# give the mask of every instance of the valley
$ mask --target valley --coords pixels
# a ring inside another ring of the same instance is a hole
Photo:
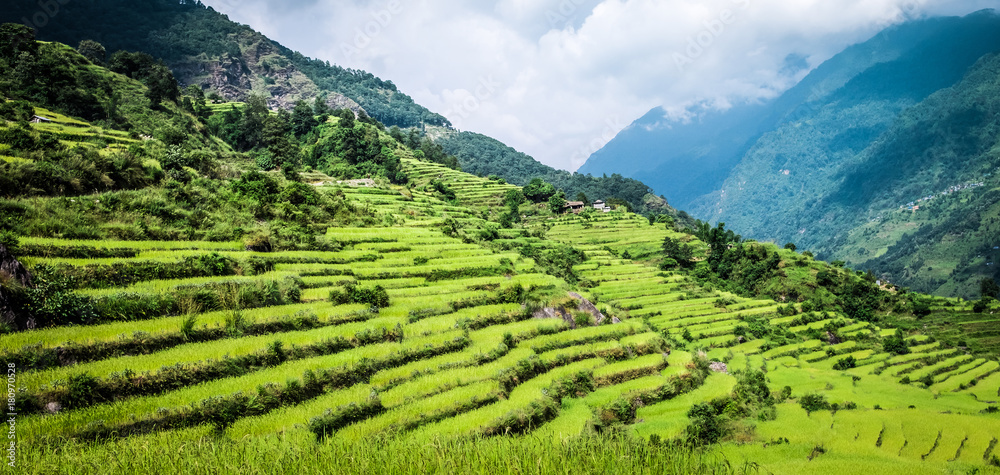
[[[600,178],[555,170],[489,137],[450,130],[440,117],[416,105],[386,81],[303,58],[198,4],[162,2],[160,11],[123,10],[137,26],[161,19],[171,32],[205,21],[231,36],[193,36],[208,51],[248,60],[247,37],[269,61],[247,65],[247,76],[226,84],[202,82],[177,62],[198,54],[165,53],[169,68],[150,53],[122,52],[100,59],[95,45],[39,41],[25,25],[0,24],[0,361],[9,368],[9,462],[18,473],[762,473],[1000,473],[1000,304],[978,267],[1000,262],[992,235],[997,177],[978,163],[873,197],[865,210],[817,199],[827,218],[808,222],[828,229],[833,221],[858,224],[837,238],[838,252],[807,230],[783,246],[751,238],[764,226],[797,231],[807,225],[799,219],[753,221],[749,211],[737,225],[709,224],[667,204],[642,182],[615,173]],[[989,80],[993,57],[957,87],[908,110],[892,126],[900,143],[951,94],[969,98]],[[796,197],[762,189],[727,180],[724,209],[741,209]],[[739,170],[766,169],[773,180],[803,179],[801,166],[775,156],[773,162],[744,162]],[[870,174],[844,175],[841,188],[891,188],[889,165]],[[89,32],[66,14],[60,34],[74,39]],[[985,133],[975,153],[993,154],[995,138]],[[902,281],[937,284],[937,296]],[[154,35],[135,44],[160,48],[164,37]],[[289,96],[259,85],[302,87]],[[964,129],[941,128],[942,137],[962,136]],[[788,128],[816,126],[805,118]],[[788,130],[767,138],[781,144]],[[814,173],[842,174],[817,165]]]

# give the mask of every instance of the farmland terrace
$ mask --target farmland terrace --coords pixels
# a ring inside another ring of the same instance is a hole
[[[235,441],[243,447],[324,447],[333,454],[355,441],[402,444],[481,437],[482,448],[508,437],[570,443],[593,433],[614,433],[653,442],[687,437],[704,418],[691,408],[721,406],[709,419],[728,426],[729,434],[715,450],[736,466],[747,460],[775,473],[838,472],[842,467],[916,473],[987,468],[998,452],[1000,363],[914,330],[902,335],[909,352],[891,352],[882,343],[899,333],[835,312],[733,294],[700,284],[682,272],[661,270],[657,263],[664,238],[681,239],[704,252],[704,245],[692,236],[625,212],[554,217],[540,212],[518,229],[497,229],[489,220],[512,187],[417,160],[402,160],[413,186],[354,187],[328,180],[316,187],[324,193],[340,195],[377,215],[378,227],[330,227],[324,237],[332,250],[257,253],[231,242],[101,241],[25,238],[26,263],[64,268],[84,277],[77,291],[110,310],[91,325],[50,327],[0,336],[1,357],[19,367],[18,426],[24,465],[40,472],[66,470],[67,461],[86,472],[87,462],[150,446],[179,448],[187,440]],[[186,277],[169,269],[195,259],[238,262],[234,275]],[[162,278],[120,278],[123,269],[162,268]],[[560,268],[551,257],[569,248],[583,255],[573,266]],[[989,323],[968,318],[955,325],[984,332]],[[431,182],[444,183],[456,196],[446,202]],[[755,327],[781,339],[755,337]],[[208,456],[198,441],[191,453]],[[746,404],[747,391],[763,396]]]

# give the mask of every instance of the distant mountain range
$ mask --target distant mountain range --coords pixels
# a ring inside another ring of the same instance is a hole
[[[1000,244],[994,223],[996,219],[993,172],[1000,163],[1000,86],[996,83],[1000,41],[1000,15],[991,9],[965,16],[925,19],[891,27],[868,41],[849,48],[815,69],[800,83],[775,100],[762,104],[743,104],[726,111],[706,113],[687,123],[670,123],[659,108],[643,116],[587,161],[580,173],[618,173],[647,182],[674,205],[708,221],[721,222],[751,238],[795,243],[829,259],[841,259],[860,269],[870,269],[889,279],[927,292],[967,296],[978,294],[978,280],[996,274],[992,253]]]

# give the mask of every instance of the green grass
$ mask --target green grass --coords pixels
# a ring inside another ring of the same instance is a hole
[[[640,438],[647,439],[653,434],[657,434],[666,439],[670,439],[680,436],[689,422],[686,415],[689,408],[694,404],[707,401],[730,394],[736,383],[736,379],[728,375],[714,373],[707,378],[702,386],[696,389],[670,400],[641,408],[636,413],[636,419],[642,421],[633,426],[634,433]]]

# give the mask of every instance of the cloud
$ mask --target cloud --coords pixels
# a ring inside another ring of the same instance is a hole
[[[554,167],[574,170],[626,125],[659,105],[676,117],[684,117],[695,104],[723,108],[734,102],[774,98],[846,46],[866,39],[892,24],[926,15],[963,14],[991,6],[994,1],[968,0],[639,0],[497,0],[493,2],[441,0],[325,1],[206,0],[207,4],[259,30],[275,40],[306,55],[351,68],[364,69],[393,82],[422,105],[447,116],[460,128],[490,135]]]

